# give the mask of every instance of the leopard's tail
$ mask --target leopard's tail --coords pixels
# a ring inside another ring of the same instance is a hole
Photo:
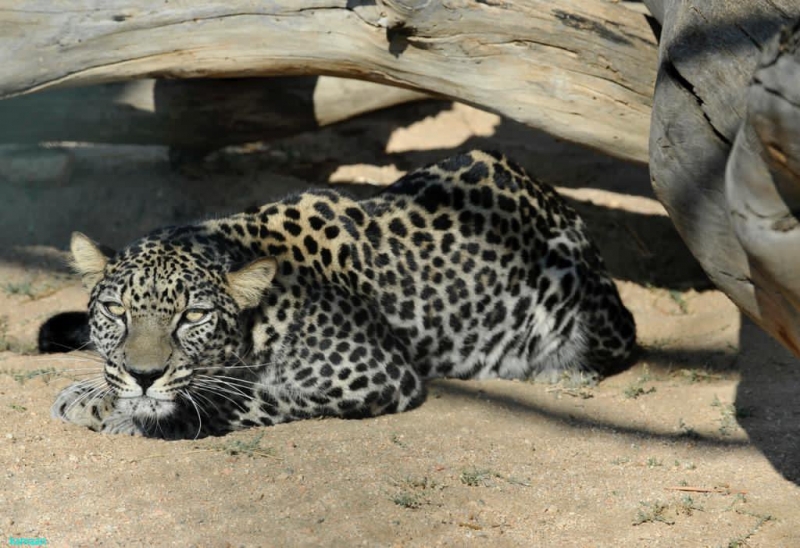
[[[40,327],[38,337],[38,348],[40,353],[56,353],[69,352],[75,350],[94,350],[90,340],[89,317],[87,312],[67,312],[57,314],[51,317]]]

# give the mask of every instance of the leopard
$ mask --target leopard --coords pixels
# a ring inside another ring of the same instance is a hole
[[[636,344],[636,326],[581,218],[552,187],[529,176],[521,167],[500,153],[474,150],[407,173],[375,196],[358,200],[338,190],[312,189],[241,213],[155,230],[116,252],[79,233],[73,233],[70,244],[72,263],[90,295],[84,332],[101,362],[102,373],[63,388],[52,407],[53,417],[100,432],[168,439],[190,439],[311,418],[359,419],[415,409],[426,399],[426,381],[433,378],[558,380],[566,375],[609,376],[624,367]]]

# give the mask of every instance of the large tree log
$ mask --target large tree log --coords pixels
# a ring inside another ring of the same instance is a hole
[[[662,24],[658,78],[654,101],[650,147],[650,169],[653,187],[687,245],[717,286],[730,296],[739,307],[773,335],[782,338],[776,323],[798,314],[788,303],[768,309],[761,308],[759,293],[763,291],[773,293],[777,290],[769,281],[754,277],[749,256],[737,237],[731,222],[725,194],[725,167],[734,139],[746,112],[746,90],[762,49],[782,27],[800,17],[800,4],[795,0],[756,0],[748,2],[712,2],[700,0],[644,0]],[[778,315],[778,308],[785,305],[785,310]]]
[[[606,0],[551,2],[547,0],[492,1],[454,0],[445,3],[426,0],[288,0],[255,3],[242,0],[166,3],[160,0],[32,0],[9,8],[0,7],[0,97],[63,85],[85,84],[144,77],[229,77],[299,74],[326,74],[361,78],[435,93],[483,107],[559,136],[625,158],[646,161],[651,96],[654,81],[655,41],[643,16]]]
[[[766,49],[749,89],[746,118],[739,131],[728,164],[726,179],[726,195],[731,215],[731,222],[747,256],[759,314],[765,327],[796,354],[800,355],[800,238],[800,103],[800,21],[793,29],[784,31],[780,40],[774,42]]]
[[[210,150],[227,145],[280,138],[334,123],[371,111],[410,101],[425,99],[428,95],[406,89],[341,78],[307,76],[302,77],[230,79],[164,80],[149,79],[77,88],[48,90],[0,101],[0,143],[33,143],[43,141],[72,141],[170,145],[183,148]]]

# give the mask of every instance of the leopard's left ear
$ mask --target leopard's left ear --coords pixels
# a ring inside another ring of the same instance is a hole
[[[273,258],[261,258],[236,271],[227,274],[228,285],[232,296],[238,305],[243,309],[256,307],[261,301],[265,292],[269,289],[277,271],[277,261]]]

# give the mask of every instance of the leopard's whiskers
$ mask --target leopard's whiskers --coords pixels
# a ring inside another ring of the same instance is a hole
[[[196,414],[198,418],[198,428],[194,438],[196,440],[199,436],[202,430],[202,419],[200,409],[192,396],[187,390],[183,389],[178,392],[191,403],[195,410]]]
[[[235,397],[249,399],[253,399],[245,393],[233,387],[227,387],[227,386],[205,380],[201,380],[195,385],[198,387],[203,387],[208,391],[223,396],[226,394]],[[234,399],[230,401],[235,403]]]
[[[40,362],[45,361],[51,362],[56,361],[79,361],[94,362],[102,365],[106,362],[101,357],[97,356],[82,356],[66,354],[54,359],[51,355],[45,356],[37,356],[33,357],[32,361]]]
[[[196,391],[204,391],[208,393],[225,399],[238,407],[242,407],[242,403],[241,399],[242,394],[230,391],[229,389],[217,385],[197,383],[193,386]],[[252,397],[244,395],[247,400],[252,399]],[[238,397],[238,400],[231,397],[229,396],[234,396]]]
[[[261,381],[253,381],[236,377],[229,376],[223,375],[198,375],[199,378],[219,380],[225,381],[243,388],[248,388],[261,385]]]
[[[212,406],[215,410],[219,411],[219,408],[213,400],[204,394],[203,395],[200,391],[196,391],[194,395],[196,397],[207,403],[208,405]],[[201,406],[203,412],[208,413],[207,409],[206,409]],[[188,389],[183,389],[183,391],[188,391]]]

